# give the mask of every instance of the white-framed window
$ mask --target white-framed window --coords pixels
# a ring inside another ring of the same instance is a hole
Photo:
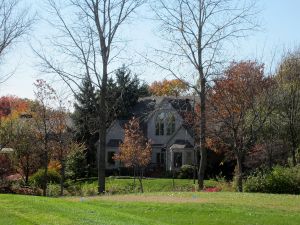
[[[167,120],[167,135],[172,135],[175,131],[175,118],[174,113],[170,112],[167,115],[166,122]]]
[[[175,116],[173,112],[160,112],[157,116],[155,122],[155,134],[158,136],[168,135],[172,135],[175,131]]]
[[[155,134],[158,136],[163,136],[164,134],[164,126],[165,118],[165,114],[166,113],[162,112],[158,114],[156,118],[155,127]]]

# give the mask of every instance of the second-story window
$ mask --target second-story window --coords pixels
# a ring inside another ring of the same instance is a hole
[[[164,126],[165,114],[163,111],[161,114],[160,112],[156,118],[155,128],[156,132],[155,130],[156,135],[160,136],[163,135],[164,135]]]
[[[174,133],[175,131],[175,117],[173,113],[169,112],[167,115],[166,119],[167,125],[167,135],[170,135]]]

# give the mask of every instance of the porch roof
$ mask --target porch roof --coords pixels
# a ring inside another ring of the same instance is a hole
[[[188,140],[184,140],[178,139],[170,146],[170,149],[183,149],[192,148],[194,147]]]

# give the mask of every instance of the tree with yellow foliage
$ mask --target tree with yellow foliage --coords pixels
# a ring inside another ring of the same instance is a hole
[[[188,92],[189,88],[188,87],[185,83],[178,79],[167,80],[165,79],[162,81],[156,81],[151,84],[149,88],[149,90],[153,95],[160,96],[175,96],[177,97],[183,95]]]

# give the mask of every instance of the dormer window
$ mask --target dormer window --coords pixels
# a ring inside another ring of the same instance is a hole
[[[156,122],[155,126],[156,132],[155,132],[157,136],[163,136],[164,134],[164,126],[165,114],[163,111],[161,114],[160,112],[156,118]]]
[[[167,115],[166,122],[167,120],[167,135],[170,135],[174,133],[175,131],[175,117],[173,113],[169,112]]]

